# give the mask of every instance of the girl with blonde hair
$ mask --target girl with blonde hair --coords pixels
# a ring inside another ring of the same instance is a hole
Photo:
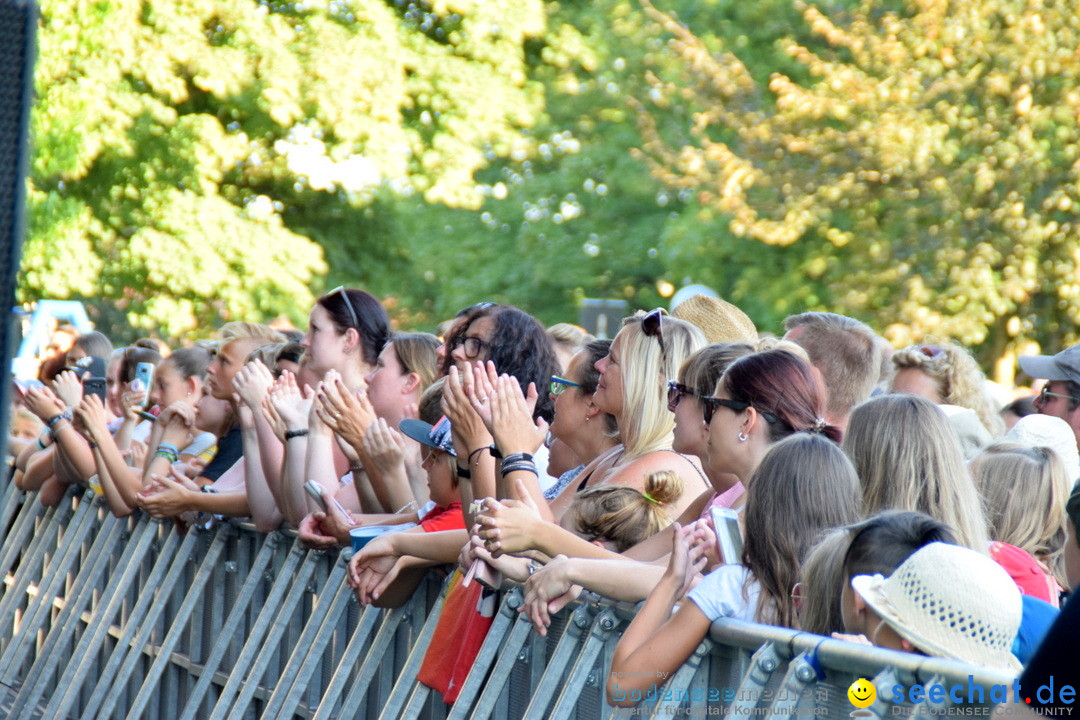
[[[986,520],[978,493],[965,466],[957,437],[943,412],[931,401],[919,396],[906,394],[875,397],[859,406],[852,413],[842,446],[853,462],[861,482],[864,514],[869,515],[886,510],[911,510],[925,513],[953,528],[960,543],[983,553],[989,545]]]
[[[985,505],[992,539],[1013,545],[1031,554],[1043,568],[1051,587],[1050,597],[1055,601],[1061,588],[1067,586],[1063,560],[1066,531],[1065,505],[1072,487],[1063,460],[1049,447],[1027,447],[1018,443],[998,442],[987,447],[971,463],[970,470]]]
[[[892,362],[895,372],[891,386],[892,392],[908,392],[922,396],[940,405],[950,405],[969,409],[975,412],[983,426],[992,437],[1000,436],[1005,430],[1004,422],[984,387],[986,379],[970,352],[953,342],[939,345],[913,345],[893,353]]]

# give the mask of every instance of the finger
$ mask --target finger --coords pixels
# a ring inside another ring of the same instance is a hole
[[[515,487],[518,497],[524,505],[535,512],[539,513],[540,509],[530,493],[528,488],[524,481],[519,477],[515,479]]]

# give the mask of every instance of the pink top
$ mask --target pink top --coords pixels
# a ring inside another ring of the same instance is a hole
[[[741,481],[737,483],[722,493],[717,493],[712,496],[704,508],[700,517],[703,519],[709,518],[711,509],[715,507],[722,508],[730,508],[735,501],[745,493],[745,489]]]

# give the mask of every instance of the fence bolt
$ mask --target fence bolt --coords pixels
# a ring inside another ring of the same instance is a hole
[[[523,648],[519,653],[517,657],[517,662],[525,662],[527,659],[527,651]]]
[[[586,686],[590,687],[595,686],[596,682],[596,678],[595,674],[591,673],[587,676],[586,682]]]
[[[238,568],[236,561],[226,561],[224,564],[224,568],[225,572],[229,573],[233,573],[237,572]]]
[[[763,658],[759,663],[760,668],[766,672],[772,673],[776,669],[777,665],[776,661],[771,658]]]
[[[807,682],[813,679],[815,673],[814,673],[813,669],[805,665],[802,665],[796,669],[796,676],[800,681]]]
[[[615,626],[613,619],[609,616],[604,616],[600,622],[600,628],[605,631],[611,631]]]

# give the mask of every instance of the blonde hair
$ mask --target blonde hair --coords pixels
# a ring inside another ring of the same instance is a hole
[[[987,525],[979,495],[965,466],[958,438],[943,412],[931,401],[918,396],[905,394],[878,396],[860,405],[852,412],[843,444],[859,475],[863,491],[864,513],[868,515],[891,509],[920,511],[952,527],[961,543],[984,554],[988,548]]]
[[[668,470],[651,473],[646,480],[644,492],[625,486],[599,486],[586,489],[577,495],[568,511],[575,530],[586,538],[613,542],[616,552],[622,552],[634,546],[668,526],[672,521],[669,511],[671,504],[679,498],[683,491],[683,481],[677,473]]]
[[[988,432],[995,437],[1002,435],[1005,430],[1004,422],[998,413],[996,406],[984,389],[985,377],[973,357],[965,348],[951,342],[939,345],[926,345],[910,346],[892,353],[892,363],[895,370],[917,369],[936,381],[943,404],[955,405],[973,410]]]
[[[1047,563],[1056,580],[1064,587],[1068,586],[1065,577],[1063,555],[1066,532],[1065,504],[1072,488],[1062,458],[1049,447],[1032,447],[1010,442],[997,442],[988,446],[972,460],[970,470],[985,504],[992,539],[1016,546]]]
[[[256,348],[249,353],[245,362],[261,361],[271,372],[276,371],[277,357],[281,350],[285,347],[285,343],[270,343]]]
[[[426,333],[394,333],[388,342],[393,344],[393,349],[402,368],[405,373],[416,373],[420,381],[418,390],[421,395],[435,380],[438,360],[436,350],[440,344],[436,336]]]
[[[546,332],[555,344],[562,346],[573,352],[577,352],[586,344],[596,339],[595,337],[588,333],[578,326],[568,323],[558,323],[548,328]]]
[[[243,321],[234,321],[225,324],[219,328],[217,334],[222,345],[231,340],[247,338],[260,338],[275,343],[287,343],[287,337],[266,325]]]
[[[641,325],[643,314],[624,319],[620,334],[623,338],[621,351],[623,396],[623,413],[619,419],[619,428],[628,459],[672,446],[674,416],[667,408],[667,380],[677,378],[679,369],[685,360],[706,344],[701,330],[689,323],[667,316],[662,319],[663,353],[658,338],[644,334]]]

